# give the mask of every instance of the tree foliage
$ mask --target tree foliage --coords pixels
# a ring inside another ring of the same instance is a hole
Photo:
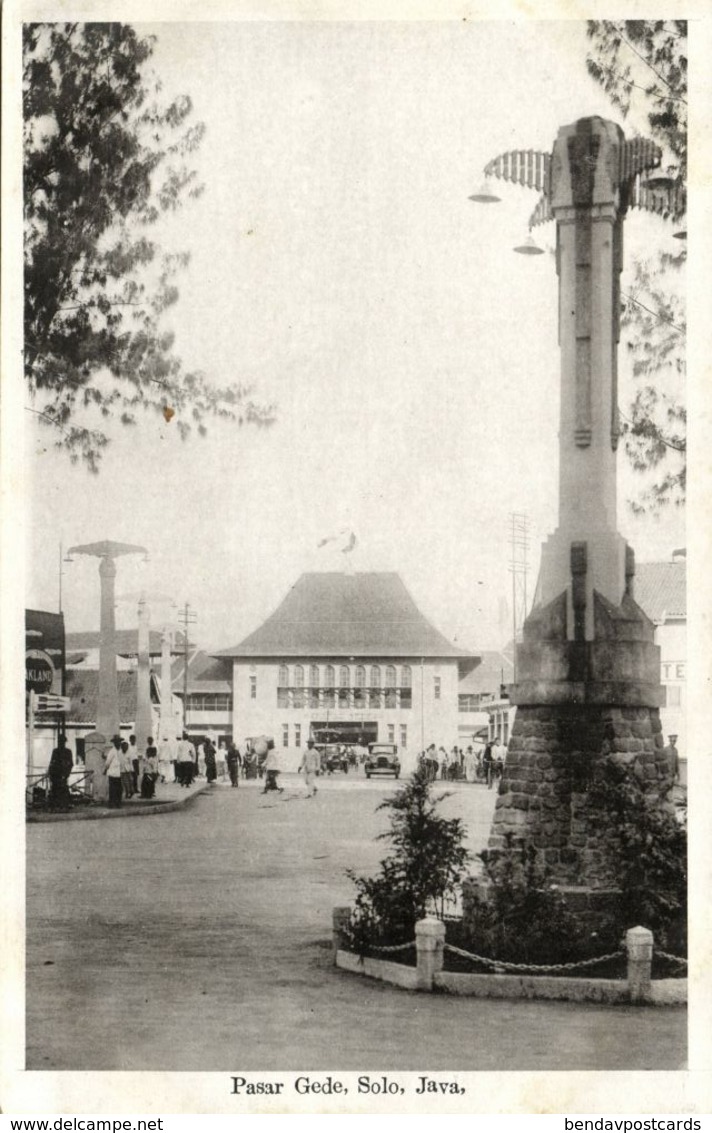
[[[628,411],[622,414],[626,451],[635,469],[647,474],[645,487],[631,504],[635,510],[655,509],[666,503],[683,504],[686,486],[686,442],[684,396],[686,321],[679,275],[686,259],[683,240],[678,251],[663,250],[633,264],[632,281],[624,298],[622,332],[635,391]],[[687,30],[686,21],[588,21],[591,48],[586,67],[624,117],[630,115],[644,124],[645,132],[663,148],[663,170],[675,185],[685,188],[687,171]]]
[[[687,887],[687,833],[676,817],[671,805],[660,802],[659,795],[646,789],[646,783],[635,769],[609,757],[601,765],[589,788],[589,804],[600,817],[600,825],[605,835],[607,857],[621,895],[619,914],[621,930],[639,923],[653,930],[659,947],[678,953],[686,951]],[[671,776],[668,786],[672,789],[673,781]]]
[[[487,894],[474,895],[471,905],[469,929],[458,942],[466,949],[489,958],[510,962],[536,965],[566,963],[601,953],[599,943],[570,909],[563,894],[551,881],[550,874],[537,851],[529,845],[517,843],[508,835],[503,850],[483,850],[479,856],[483,863]]]
[[[438,807],[447,794],[432,797],[432,783],[420,769],[391,797],[385,799],[376,809],[391,812],[390,830],[379,836],[392,844],[393,852],[382,860],[379,873],[373,878],[360,877],[348,870],[348,875],[356,885],[357,895],[351,928],[357,948],[365,949],[371,944],[396,943],[412,940],[416,922],[430,912],[442,916],[446,902],[455,898],[471,856],[464,846],[465,830],[460,818],[447,819],[438,813]]]
[[[189,265],[186,253],[162,253],[151,232],[161,217],[200,197],[203,189],[189,163],[204,135],[204,125],[193,121],[189,96],[162,102],[160,82],[147,70],[154,48],[154,38],[141,36],[124,24],[25,24],[23,43],[25,286],[25,370],[36,413],[59,432],[58,443],[95,470],[108,438],[101,426],[102,418],[117,417],[126,425],[135,422],[137,410],[152,407],[174,417],[183,437],[194,427],[202,433],[209,414],[265,424],[272,414],[250,401],[250,389],[237,384],[216,389],[201,373],[186,373],[173,350],[174,336],[162,327],[162,316],[178,299],[176,276]]]

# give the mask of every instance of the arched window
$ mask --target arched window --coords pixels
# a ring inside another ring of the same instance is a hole
[[[339,707],[348,708],[350,704],[350,671],[348,665],[341,665],[339,673]]]
[[[400,698],[400,707],[403,709],[410,709],[412,706],[412,671],[410,665],[403,665],[401,669]]]
[[[379,666],[373,664],[370,671],[370,707],[379,708],[382,706],[381,681],[381,671]]]
[[[310,708],[319,708],[319,666],[315,664],[311,664],[309,671],[309,693],[308,695]]]
[[[362,708],[366,706],[367,702],[366,687],[366,671],[364,665],[360,665],[355,668],[354,685],[354,707],[358,708]]]
[[[278,673],[278,680],[277,699],[278,707],[287,708],[289,705],[289,670],[287,665],[280,665]]]
[[[397,708],[396,678],[396,671],[395,666],[390,665],[386,667],[385,684],[385,698],[386,708]]]
[[[328,664],[325,668],[324,686],[325,690],[324,695],[324,703],[325,707],[333,708],[335,704],[335,673],[334,666]]]
[[[304,668],[301,664],[294,667],[294,685],[293,704],[295,708],[303,708],[305,700],[304,691]]]

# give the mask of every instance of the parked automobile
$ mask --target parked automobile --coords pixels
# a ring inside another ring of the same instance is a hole
[[[397,745],[388,743],[369,743],[368,752],[364,765],[365,774],[368,779],[373,775],[393,775],[397,780],[400,774],[401,766],[397,753]]]
[[[327,744],[320,750],[321,772],[330,774],[336,771],[341,771],[348,774],[349,768],[349,762],[346,752],[342,750],[339,745],[331,744]]]

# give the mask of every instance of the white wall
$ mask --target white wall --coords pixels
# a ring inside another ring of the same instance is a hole
[[[413,769],[419,750],[433,742],[449,749],[458,742],[458,667],[456,661],[426,661],[423,665],[411,658],[397,659],[357,658],[350,664],[352,680],[356,664],[379,664],[383,672],[387,664],[410,664],[412,672],[412,708],[329,708],[329,719],[336,720],[370,721],[378,723],[378,742],[389,742],[389,724],[394,726],[393,742],[397,743],[405,771]],[[279,663],[236,659],[233,666],[233,736],[239,745],[246,737],[264,733],[273,736],[286,770],[297,769],[300,751],[307,741],[312,721],[326,721],[326,708],[282,708],[277,705]],[[332,663],[337,669],[344,659],[319,659],[321,683],[325,664]],[[250,696],[250,677],[256,678],[256,698]],[[401,740],[401,725],[406,725],[407,745],[403,748]],[[283,747],[283,727],[288,726],[288,747]],[[295,742],[295,725],[301,726],[300,745]],[[440,697],[435,697],[436,677],[440,680]],[[299,659],[306,669],[311,661]],[[289,660],[290,668],[297,662]]]
[[[688,754],[686,742],[686,657],[687,653],[686,632],[686,622],[678,621],[656,626],[655,639],[661,650],[661,682],[666,690],[667,704],[660,711],[664,737],[667,744],[669,734],[678,734],[677,746],[681,757],[686,760]]]

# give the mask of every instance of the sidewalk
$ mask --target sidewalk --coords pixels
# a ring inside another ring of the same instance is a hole
[[[197,780],[189,788],[185,788],[176,783],[169,782],[157,784],[155,797],[149,801],[136,796],[124,801],[120,808],[110,808],[105,805],[97,805],[77,803],[68,811],[38,811],[28,810],[26,818],[29,823],[38,823],[130,817],[145,817],[172,812],[183,808],[198,795],[212,788],[203,780]]]

